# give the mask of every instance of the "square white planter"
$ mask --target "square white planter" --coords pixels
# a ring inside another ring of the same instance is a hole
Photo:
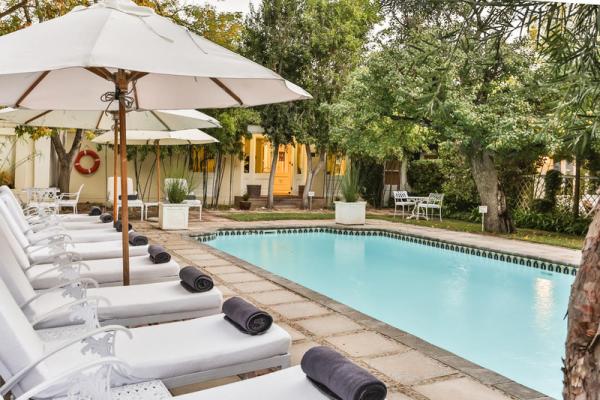
[[[188,228],[189,207],[184,204],[167,204],[161,203],[159,206],[159,227],[164,230],[183,230]]]
[[[348,225],[364,225],[366,218],[366,202],[363,201],[359,202],[350,202],[335,201],[335,221],[337,224]]]

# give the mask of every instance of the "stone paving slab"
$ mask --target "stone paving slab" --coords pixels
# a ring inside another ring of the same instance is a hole
[[[399,354],[392,355],[374,358],[365,360],[370,366],[396,381],[402,384],[408,385],[418,383],[425,380],[456,374],[456,370],[442,364],[414,350],[410,350]]]
[[[328,345],[339,349],[358,364],[368,369],[387,384],[389,389],[388,400],[468,400],[472,399],[485,400],[516,399],[533,400],[534,393],[498,374],[478,366],[433,345],[294,283],[196,241],[181,239],[182,232],[159,232],[149,223],[134,223],[138,231],[150,233],[149,237],[159,237],[161,242],[170,250],[175,250],[185,262],[201,266],[215,278],[216,285],[226,297],[241,296],[258,305],[273,315],[276,322],[290,333],[292,339],[291,356],[293,365],[299,364],[302,356],[309,348],[320,345]],[[217,381],[179,389],[178,394],[222,384],[228,381]],[[481,395],[481,397],[466,397],[462,389],[465,384],[470,393]],[[215,265],[203,265],[206,260],[212,261]],[[535,400],[549,399],[541,396]],[[305,220],[298,226],[307,225]]]

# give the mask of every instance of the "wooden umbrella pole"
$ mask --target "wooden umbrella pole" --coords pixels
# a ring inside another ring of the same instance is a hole
[[[118,69],[116,76],[116,89],[118,96],[119,111],[120,149],[121,175],[121,212],[122,234],[123,270],[123,285],[128,286],[130,283],[129,258],[128,200],[127,177],[126,136],[126,109],[125,98],[128,88],[128,80],[126,72],[122,69]]]
[[[118,218],[118,184],[117,180],[118,174],[118,166],[119,160],[118,156],[119,152],[118,150],[119,142],[118,144],[119,136],[118,132],[119,126],[118,121],[118,117],[116,113],[113,114],[114,124],[114,136],[113,159],[113,219],[116,221]]]
[[[158,139],[155,143],[156,155],[156,160],[157,180],[157,202],[160,203],[161,193],[161,186],[160,181],[161,183],[160,164],[160,143]]]

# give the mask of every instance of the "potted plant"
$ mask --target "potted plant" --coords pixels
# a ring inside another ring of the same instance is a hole
[[[249,201],[250,195],[247,191],[242,197],[242,199],[239,203],[239,206],[240,210],[250,210],[251,208],[251,204],[253,204]]]
[[[344,201],[335,201],[335,220],[337,224],[348,225],[364,225],[366,218],[366,201],[360,201],[359,170],[353,167],[349,167],[342,179],[340,187]]]
[[[187,204],[183,204],[189,193],[189,185],[187,180],[179,178],[173,178],[166,181],[170,182],[164,187],[168,203],[159,203],[159,228],[166,230],[176,230],[187,229],[188,227],[189,208]]]

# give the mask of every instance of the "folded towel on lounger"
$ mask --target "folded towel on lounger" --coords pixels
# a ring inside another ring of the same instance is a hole
[[[301,359],[301,367],[309,379],[322,391],[332,397],[344,400],[385,400],[387,391],[385,384],[361,367],[353,363],[337,352],[327,347],[321,346],[310,348]]]
[[[251,335],[257,335],[266,332],[272,324],[273,320],[271,316],[266,312],[261,310],[239,297],[233,297],[223,302],[222,310],[225,315],[225,319],[241,331]]]
[[[150,245],[148,248],[148,252],[153,263],[158,264],[166,263],[170,261],[171,257],[171,256],[162,246],[158,245]]]
[[[100,215],[100,221],[103,223],[109,223],[113,221],[113,217],[112,214],[108,213],[104,213]]]
[[[214,283],[211,277],[205,273],[199,268],[192,266],[188,266],[181,269],[179,273],[179,276],[181,280],[181,285],[187,290],[191,292],[205,292],[210,290],[214,287]]]
[[[102,210],[99,208],[101,207],[93,206],[88,213],[89,216],[99,216],[102,214]]]
[[[138,246],[147,245],[148,243],[148,238],[145,236],[139,233],[132,231],[128,233],[129,237],[129,243],[133,246]]]
[[[122,232],[122,221],[120,220],[116,220],[113,225],[117,232]],[[132,228],[132,226],[129,222],[128,224],[128,230],[129,232]]]
[[[138,199],[138,195],[136,194],[128,194],[127,197],[128,200],[136,200]],[[120,194],[118,197],[118,198],[120,201],[122,196]]]

